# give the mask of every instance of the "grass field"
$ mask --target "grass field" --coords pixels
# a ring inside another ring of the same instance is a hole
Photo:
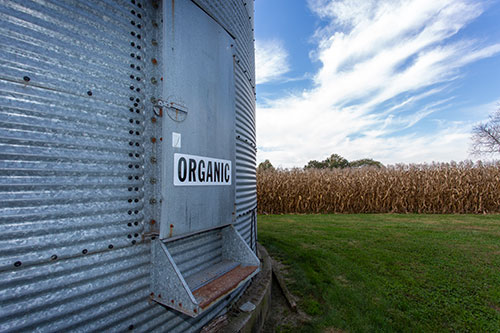
[[[290,291],[298,297],[298,307],[312,317],[310,321],[298,327],[281,327],[280,331],[331,332],[445,332],[453,331],[500,332],[500,215],[417,215],[358,214],[350,215],[259,215],[259,240],[275,259],[280,260],[286,267]]]

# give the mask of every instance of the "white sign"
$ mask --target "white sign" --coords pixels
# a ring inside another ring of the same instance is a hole
[[[199,156],[175,153],[174,156],[174,165],[173,180],[174,186],[216,185],[231,185],[232,181],[232,162],[229,160],[225,160]]]
[[[172,147],[177,148],[181,148],[181,135],[180,133],[172,132]]]

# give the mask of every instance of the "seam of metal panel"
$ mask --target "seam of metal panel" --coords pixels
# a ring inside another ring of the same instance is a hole
[[[231,30],[216,17],[217,16],[212,15],[211,11],[210,11],[202,4],[199,1],[195,0],[190,0],[198,7],[209,16],[223,28],[229,35],[232,39],[236,40],[236,38],[235,34],[231,32]]]

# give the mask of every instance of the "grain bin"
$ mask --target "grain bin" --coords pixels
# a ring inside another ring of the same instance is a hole
[[[253,2],[240,0],[109,0],[103,1],[27,0],[1,2],[0,7],[1,68],[0,73],[0,212],[0,331],[161,331],[178,332],[195,331],[224,311],[242,292],[260,268],[255,254],[256,216]]]

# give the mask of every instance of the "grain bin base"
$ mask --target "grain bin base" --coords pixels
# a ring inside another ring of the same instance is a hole
[[[239,300],[234,305],[232,310],[227,314],[220,317],[216,318],[201,330],[202,333],[213,333],[217,332],[226,333],[243,332],[241,333],[260,332],[267,318],[271,303],[272,270],[271,259],[263,246],[257,243],[257,248],[261,264],[261,271],[253,278],[252,282]],[[240,306],[248,302],[255,304],[255,310],[248,312],[244,312],[240,310]]]
[[[209,309],[226,296],[244,284],[259,272],[260,261],[233,226],[229,224],[163,240],[153,241],[153,275],[151,300],[192,317],[196,317]],[[189,239],[195,236],[197,242],[203,243],[216,238],[220,239],[222,246],[219,250],[206,254],[216,258],[215,262],[207,267],[201,266],[187,274],[180,270],[171,253],[172,250],[182,251],[183,244],[189,246]]]

